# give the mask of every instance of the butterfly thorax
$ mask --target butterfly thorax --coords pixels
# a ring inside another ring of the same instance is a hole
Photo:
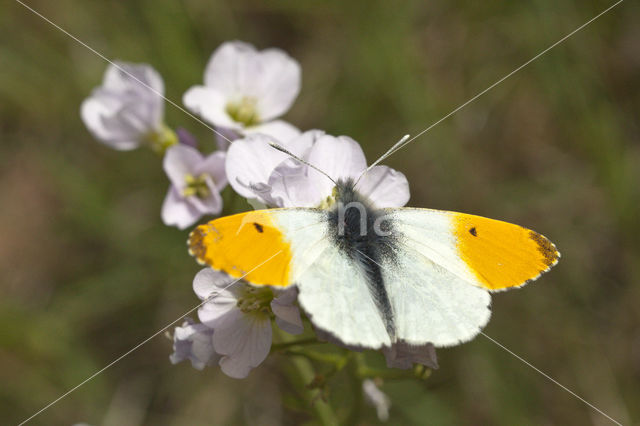
[[[357,264],[368,285],[369,292],[379,310],[392,341],[395,340],[394,316],[387,292],[381,267],[383,260],[393,260],[395,256],[393,226],[392,222],[386,215],[386,210],[376,208],[368,198],[357,191],[352,180],[337,181],[335,192],[335,202],[328,212],[329,234],[341,251]]]

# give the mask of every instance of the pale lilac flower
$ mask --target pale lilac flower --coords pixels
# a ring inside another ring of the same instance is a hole
[[[292,334],[300,334],[303,330],[299,310],[294,304],[296,297],[296,288],[291,288],[278,293],[270,287],[254,287],[243,281],[235,282],[236,280],[223,273],[206,267],[195,276],[193,287],[199,298],[206,301],[197,313],[203,324],[214,329],[213,338],[213,346],[216,352],[223,355],[219,362],[222,371],[230,377],[243,378],[249,374],[250,370],[262,363],[269,353],[272,341],[271,313],[275,314],[277,326]]]
[[[235,191],[242,196],[249,199],[255,199],[267,205],[282,207],[285,202],[272,196],[272,189],[269,184],[269,180],[276,167],[292,157],[269,146],[273,139],[261,134],[254,134],[242,139],[234,141],[227,151],[227,158],[225,168],[230,184]],[[304,157],[318,137],[323,136],[324,132],[317,130],[312,130],[303,133],[298,137],[280,145],[299,157]]]
[[[438,369],[438,365],[435,348],[430,342],[423,345],[411,345],[405,342],[398,342],[393,344],[390,348],[383,348],[382,351],[385,356],[388,368],[408,369],[412,368],[414,364],[420,364],[433,369]]]
[[[365,379],[362,384],[365,400],[376,409],[378,419],[383,422],[387,421],[389,417],[389,410],[391,406],[391,400],[385,393],[381,391],[374,381],[370,379]]]
[[[297,161],[270,146],[268,138],[258,135],[234,142],[229,151],[226,166],[227,175],[234,190],[246,198],[256,198],[268,205],[279,207],[326,207],[333,202],[333,192],[334,184],[325,176],[312,168]],[[334,180],[357,180],[367,167],[366,159],[360,145],[354,140],[346,136],[335,137],[318,130],[311,130],[283,145],[287,150],[328,174]],[[409,188],[407,179],[403,174],[386,166],[376,166],[361,178],[356,188],[358,192],[367,197],[376,208],[401,207],[409,201]]]
[[[163,167],[171,183],[163,204],[161,213],[163,221],[166,225],[176,226],[181,229],[191,226],[204,214],[219,214],[222,209],[222,201],[219,191],[226,187],[227,181],[224,171],[225,153],[218,151],[205,157],[197,150],[187,145],[178,144],[168,149],[164,158]]]
[[[299,134],[299,130],[287,122],[275,119],[284,114],[291,106],[300,91],[301,71],[299,63],[281,50],[272,48],[260,51],[250,44],[238,41],[225,42],[213,53],[207,65],[204,76],[204,85],[194,86],[185,93],[183,100],[186,107],[217,127],[225,136],[232,140],[253,133],[260,133],[269,135],[281,142],[285,142]]]
[[[178,142],[174,132],[163,123],[164,109],[164,83],[159,74],[150,65],[118,62],[109,66],[105,73],[102,86],[94,89],[91,95],[81,105],[81,116],[85,124],[95,138],[114,149],[123,150],[132,150],[143,144],[148,144],[159,152]]]
[[[213,348],[213,330],[205,325],[200,323],[196,323],[190,318],[185,318],[184,323],[180,326],[175,328],[173,336],[174,341],[173,348],[174,352],[170,355],[170,360],[174,365],[186,359],[189,359],[193,367],[201,371],[205,366],[214,364],[219,360],[220,356],[216,354]]]

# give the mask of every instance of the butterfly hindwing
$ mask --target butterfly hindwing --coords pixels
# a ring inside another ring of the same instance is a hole
[[[364,273],[359,266],[336,246],[332,244],[327,244],[322,254],[304,270],[297,281],[299,290],[299,301],[301,305],[310,316],[315,326],[334,335],[347,345],[374,348],[392,344],[391,339],[385,327],[384,320],[369,290]]]
[[[384,279],[392,306],[397,338],[411,344],[419,345],[430,341],[435,347],[450,346],[471,340],[489,320],[491,313],[490,308],[491,298],[487,290],[472,285],[459,277],[446,268],[432,261],[411,247],[399,241],[397,249],[399,254],[392,259],[386,259],[381,262]]]

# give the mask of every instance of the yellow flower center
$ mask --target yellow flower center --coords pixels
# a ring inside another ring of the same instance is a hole
[[[210,190],[207,184],[207,179],[211,177],[207,173],[203,173],[196,177],[188,173],[185,177],[186,186],[183,190],[183,197],[196,196],[202,199],[207,198],[210,194]]]
[[[247,285],[242,291],[237,303],[237,307],[245,314],[253,313],[270,314],[270,304],[274,297],[273,291],[267,287],[254,287]]]
[[[178,138],[175,132],[165,124],[162,124],[161,128],[157,131],[153,131],[146,135],[146,139],[153,151],[161,155],[163,155],[169,147],[178,143]]]
[[[231,102],[227,104],[226,109],[227,114],[235,121],[241,123],[247,127],[255,125],[260,122],[256,108],[257,100],[252,97],[243,97],[237,102]]]

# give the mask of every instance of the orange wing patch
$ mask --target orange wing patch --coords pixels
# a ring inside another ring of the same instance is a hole
[[[535,232],[517,225],[478,216],[456,213],[454,218],[457,247],[462,258],[486,289],[493,290],[499,290],[522,285],[537,278],[557,263],[560,255],[554,244],[545,237]]]
[[[286,286],[290,285],[290,269],[291,253],[289,244],[282,233],[275,224],[271,213],[267,210],[257,210],[220,218],[199,226],[190,234],[188,242],[189,253],[196,258],[199,263],[208,265],[217,270],[221,270],[233,277],[238,278],[242,277],[253,284],[259,285]]]

